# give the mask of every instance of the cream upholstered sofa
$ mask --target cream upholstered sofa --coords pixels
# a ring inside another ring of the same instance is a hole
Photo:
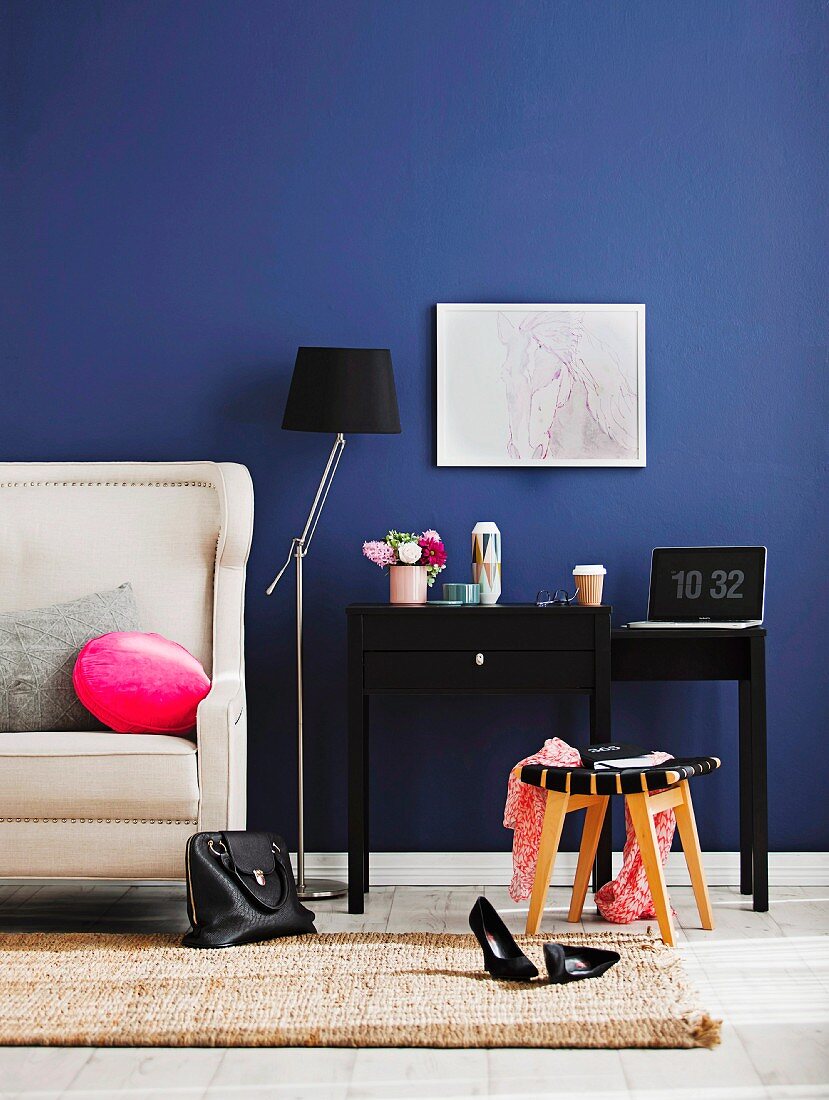
[[[246,711],[244,673],[244,584],[253,520],[253,491],[248,469],[233,463],[185,462],[177,463],[0,463],[0,612],[43,607],[132,582],[142,628],[174,639],[199,658],[212,680],[211,690],[198,708],[196,742],[177,736],[96,732],[0,732],[0,877],[169,879],[183,877],[185,840],[198,829],[244,828],[246,807]]]

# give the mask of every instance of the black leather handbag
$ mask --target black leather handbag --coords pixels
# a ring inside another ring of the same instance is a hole
[[[300,903],[286,846],[281,837],[265,832],[241,831],[198,832],[188,839],[186,854],[187,907],[191,928],[182,941],[185,946],[200,948],[221,948],[281,937],[315,932],[314,914]]]

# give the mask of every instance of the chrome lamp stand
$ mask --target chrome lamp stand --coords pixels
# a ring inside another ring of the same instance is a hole
[[[334,898],[347,893],[347,883],[326,879],[305,879],[303,723],[303,559],[308,551],[347,440],[341,432],[336,437],[301,535],[293,539],[286,561],[266,591],[270,596],[293,559],[296,564],[296,655],[297,719],[298,837],[296,882],[298,895],[302,900]]]

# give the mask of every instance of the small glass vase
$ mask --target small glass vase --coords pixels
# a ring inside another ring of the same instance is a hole
[[[427,567],[416,565],[397,565],[389,567],[390,585],[390,603],[398,605],[421,605],[427,603],[428,579]]]

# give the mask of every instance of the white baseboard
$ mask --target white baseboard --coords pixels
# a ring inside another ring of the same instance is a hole
[[[373,885],[440,886],[507,885],[512,874],[511,852],[377,852],[370,855],[370,876]],[[829,853],[774,852],[769,855],[769,885],[774,886],[829,886]],[[739,886],[739,852],[710,852],[703,855],[708,884],[712,886]],[[346,878],[347,855],[343,852],[306,852],[306,877]],[[688,872],[681,852],[670,852],[666,868],[667,886],[689,885]],[[557,856],[553,884],[571,885],[575,871],[577,852],[562,852]],[[614,874],[621,864],[621,853],[614,853]]]
[[[511,854],[507,852],[375,852],[370,857],[371,884],[377,886],[467,886],[508,885],[512,874]],[[774,852],[769,854],[769,885],[778,887],[799,886],[829,886],[829,852]],[[707,879],[710,886],[739,886],[739,852],[709,852],[703,854]],[[306,856],[306,876],[347,879],[347,852],[308,852]],[[562,852],[557,857],[553,883],[559,885],[572,885],[578,853]],[[667,886],[689,885],[688,873],[681,852],[670,852],[666,868]],[[64,884],[72,880],[53,878],[18,878],[0,878],[0,884]],[[161,886],[171,884],[169,880],[76,879],[77,883],[112,882]],[[621,853],[613,853],[614,875],[621,864]]]

